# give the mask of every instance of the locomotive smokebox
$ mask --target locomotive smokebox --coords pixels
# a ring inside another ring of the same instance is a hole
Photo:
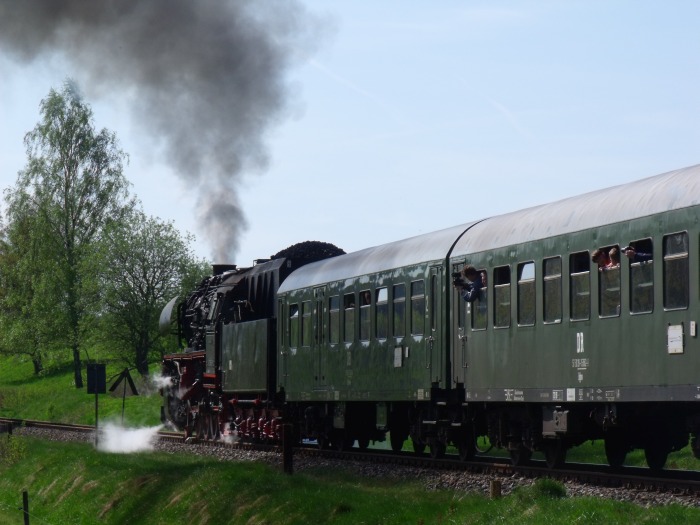
[[[224,273],[228,271],[236,270],[237,266],[234,264],[216,264],[212,265],[212,271],[214,276],[223,274]]]

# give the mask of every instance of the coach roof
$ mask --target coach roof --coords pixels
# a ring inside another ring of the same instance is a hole
[[[458,237],[474,222],[470,223],[374,247],[327,259],[306,265],[293,272],[280,286],[279,294],[291,290],[366,275],[429,261],[443,261]]]
[[[429,261],[443,261],[448,257],[466,256],[487,250],[532,241],[634,219],[666,211],[700,204],[700,164],[645,179],[486,219],[370,248],[309,264],[293,272],[281,285],[279,293],[300,288],[348,279]]]
[[[690,167],[569,198],[563,200],[494,217],[478,224],[458,241],[451,256],[467,255],[493,249],[576,232],[609,224],[619,223],[675,209],[679,209],[700,204],[700,165]]]

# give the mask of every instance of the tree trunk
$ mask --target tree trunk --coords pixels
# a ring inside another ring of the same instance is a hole
[[[136,348],[136,365],[138,373],[143,376],[147,376],[149,372],[148,369],[148,347],[140,346]]]
[[[73,349],[74,371],[74,376],[76,388],[83,388],[83,383],[81,367],[81,363],[79,347],[75,344]]]
[[[43,365],[41,355],[36,355],[32,357],[32,361],[34,368],[34,373],[35,375],[39,375],[43,370]]]

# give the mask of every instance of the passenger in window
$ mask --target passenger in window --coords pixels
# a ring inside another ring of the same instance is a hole
[[[637,252],[633,246],[625,246],[622,250],[625,255],[634,262],[644,262],[652,260],[654,254],[642,252]]]
[[[597,264],[599,271],[601,271],[610,265],[610,259],[608,255],[605,251],[600,249],[595,249],[591,256],[591,260]]]
[[[617,247],[612,247],[608,254],[609,262],[605,269],[610,269],[619,268],[620,264],[620,260],[619,253]]]
[[[477,271],[474,266],[468,265],[462,269],[461,273],[462,279],[458,278],[453,281],[455,287],[460,290],[460,294],[465,301],[472,303],[480,297],[481,289],[486,286],[486,273]]]
[[[369,291],[363,291],[361,297],[361,306],[367,306],[371,304],[371,295]]]

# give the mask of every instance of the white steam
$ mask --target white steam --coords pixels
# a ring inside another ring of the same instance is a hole
[[[173,386],[173,378],[168,375],[168,376],[157,373],[150,375],[150,382],[158,389],[164,388],[169,388]]]
[[[125,428],[113,423],[107,423],[99,429],[98,450],[103,452],[120,453],[128,453],[152,451],[158,438],[158,432],[162,429],[162,425],[152,427],[136,428]]]

